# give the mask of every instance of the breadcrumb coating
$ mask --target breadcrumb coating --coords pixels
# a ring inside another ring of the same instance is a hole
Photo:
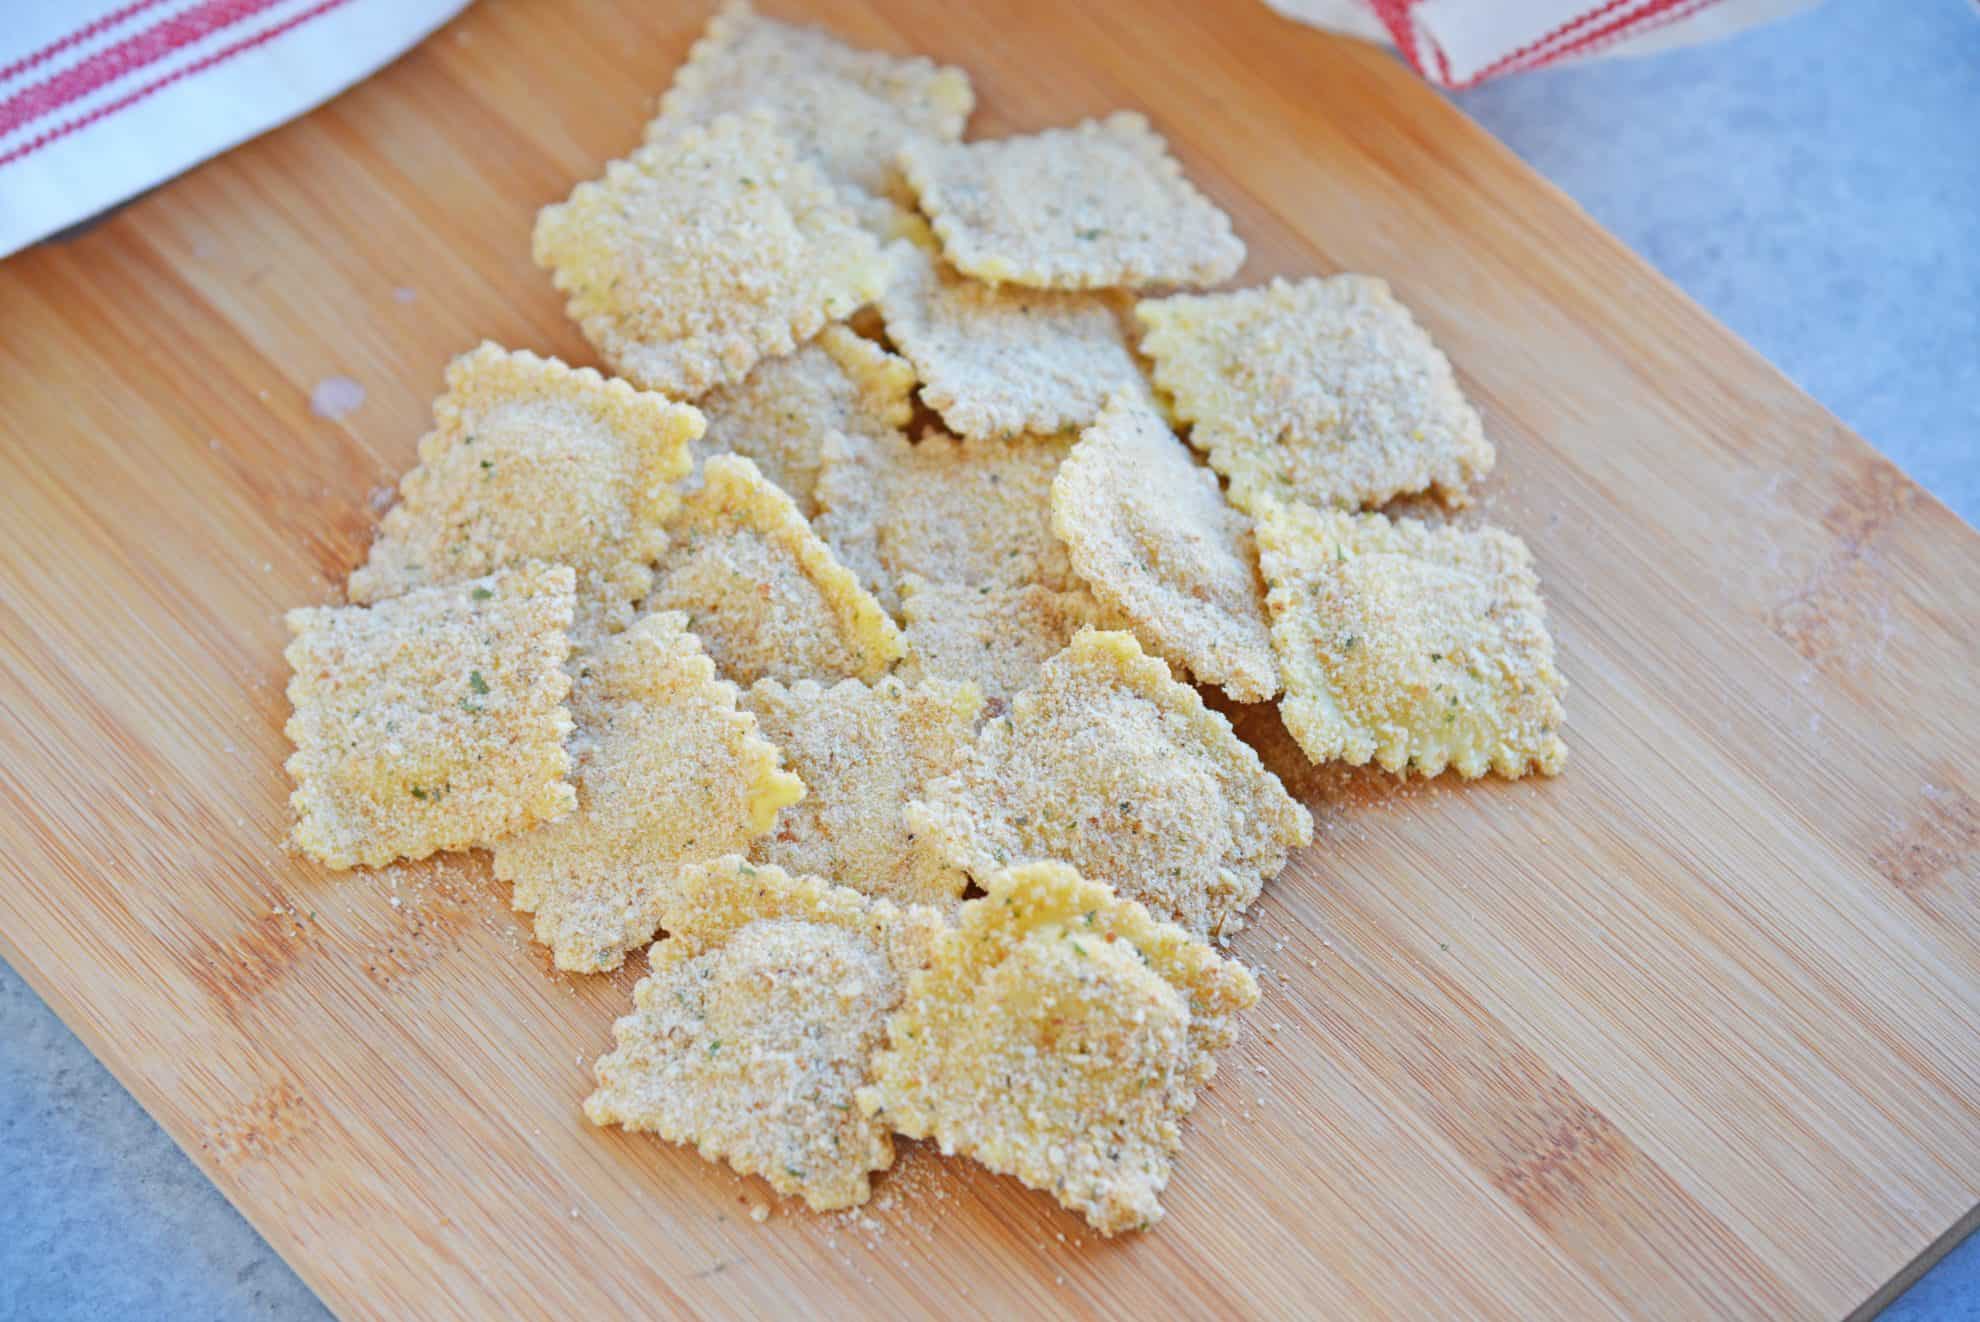
[[[1152,1226],[1163,1214],[1158,1201],[1181,1147],[1181,1121],[1194,1106],[1196,1089],[1216,1072],[1213,1052],[1230,1041],[1233,1015],[1258,1000],[1257,984],[1245,968],[1062,863],[1037,863],[1000,872],[987,881],[985,897],[964,904],[957,925],[936,937],[929,968],[915,976],[872,1067],[873,1083],[859,1091],[859,1105],[909,1137],[934,1138],[944,1154],[960,1153],[1054,1196],[1105,1235]]]
[[[982,881],[1007,865],[1062,860],[1201,938],[1228,936],[1242,926],[1242,912],[1286,862],[1290,847],[1310,843],[1313,819],[1194,689],[1173,680],[1164,662],[1146,655],[1130,633],[1084,630],[1042,667],[1037,683],[1013,699],[1008,714],[987,722],[957,772],[935,780],[907,810],[908,828],[939,856]]]
[[[1260,518],[1258,532],[1276,648],[1286,683],[1281,712],[1287,727],[1313,762],[1339,759],[1358,766],[1372,759],[1391,772],[1434,776],[1449,766],[1471,779],[1491,770],[1515,779],[1530,769],[1557,775],[1567,754],[1559,732],[1566,683],[1558,671],[1530,553],[1518,538],[1496,528],[1434,527],[1422,521],[1273,505]]]
[[[743,849],[771,828],[779,811],[804,796],[803,782],[780,767],[779,751],[759,734],[755,718],[738,709],[738,690],[719,678],[680,614],[650,614],[579,662],[573,701],[577,812],[495,845],[494,876],[514,884],[514,908],[535,915],[535,938],[551,948],[558,968],[578,973],[617,969],[629,951],[652,938],[665,902],[688,866]]]
[[[705,1161],[726,1160],[738,1173],[763,1176],[780,1194],[801,1196],[817,1212],[857,1206],[869,1200],[871,1173],[892,1166],[891,1131],[855,1105],[856,1091],[871,1078],[869,1063],[908,979],[926,965],[942,921],[930,908],[902,908],[820,880],[730,856],[688,870],[669,900],[663,917],[669,935],[649,950],[650,973],[635,988],[633,1011],[614,1024],[615,1048],[596,1062],[597,1088],[584,1104],[590,1122],[655,1133],[669,1141],[694,1144]]]
[[[290,717],[284,729],[295,748],[285,765],[294,780],[292,844],[301,852],[336,869],[420,859],[436,851],[484,845],[570,811],[575,802],[564,741],[573,724],[565,701],[572,685],[564,667],[575,604],[575,577],[571,568],[532,563],[476,579],[414,590],[371,606],[301,608],[287,613]]]
[[[954,268],[981,281],[1061,289],[1134,288],[1168,285],[1203,286],[1227,279],[1241,266],[1246,252],[1226,215],[1190,183],[1160,137],[1140,114],[1122,112],[1067,128],[974,143],[911,142],[900,154],[901,168]]]
[[[769,113],[758,110],[693,126],[608,165],[603,179],[579,184],[567,201],[544,208],[537,218],[533,245],[536,264],[550,271],[585,335],[616,370],[637,384],[683,400],[743,379],[761,359],[790,353],[831,321],[842,319],[880,295],[888,269],[877,244],[820,173],[777,133]]]
[[[1466,485],[1489,472],[1495,457],[1476,411],[1463,397],[1447,359],[1382,280],[1356,274],[1288,281],[1217,295],[1177,295],[1138,304],[1143,350],[1153,360],[1156,384],[1171,396],[1177,415],[1192,424],[1191,440],[1229,481],[1232,501],[1255,514],[1262,498],[1346,507],[1380,505],[1398,496],[1432,489],[1449,503],[1462,503]]]
[[[568,564],[577,571],[577,614],[574,632],[582,647],[631,623],[634,604],[651,585],[650,563],[665,546],[664,522],[679,501],[674,484],[688,471],[688,444],[704,430],[698,410],[550,358],[485,343],[448,366],[445,393],[434,403],[434,428],[419,442],[420,463],[401,480],[399,502],[385,514],[367,562],[350,575],[347,594],[354,603],[372,603],[423,586],[460,581],[533,560]]]

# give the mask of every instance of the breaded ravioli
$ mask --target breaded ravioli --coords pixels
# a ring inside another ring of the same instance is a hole
[[[1170,395],[1177,416],[1192,424],[1191,440],[1229,481],[1232,501],[1255,514],[1263,499],[1346,507],[1377,506],[1399,496],[1433,489],[1449,503],[1462,502],[1466,485],[1490,471],[1495,457],[1476,411],[1462,395],[1449,362],[1380,278],[1344,275],[1288,281],[1227,293],[1176,296],[1140,303],[1135,314],[1145,330],[1140,348],[1153,360],[1155,383]]]
[[[1164,659],[1243,702],[1266,701],[1279,691],[1250,520],[1226,502],[1214,474],[1198,466],[1153,407],[1138,398],[1116,397],[1082,437],[1058,472],[1053,491],[1053,528],[1066,545],[1075,570],[1097,598]]]
[[[1372,759],[1389,771],[1433,776],[1450,766],[1469,779],[1491,770],[1516,778],[1530,769],[1557,775],[1567,754],[1559,734],[1566,683],[1558,671],[1530,553],[1520,539],[1493,527],[1467,529],[1288,505],[1268,507],[1257,527],[1276,647],[1286,682],[1281,711],[1288,729],[1314,762],[1338,759],[1358,766]]]
[[[765,479],[750,460],[724,454],[704,464],[703,485],[689,494],[669,528],[670,540],[648,608],[682,611],[725,676],[744,686],[767,676],[785,679],[879,678],[902,653],[898,627],[806,522],[788,495]]]
[[[494,848],[494,875],[513,884],[515,909],[535,915],[535,937],[551,948],[558,968],[579,973],[616,969],[629,951],[653,937],[669,894],[688,866],[743,849],[771,828],[780,809],[803,797],[803,782],[780,767],[779,751],[761,736],[754,717],[738,709],[738,690],[722,680],[677,613],[650,614],[579,662],[574,697],[577,810],[556,822],[504,839]]]
[[[401,480],[399,502],[385,514],[366,564],[351,573],[347,593],[354,603],[372,603],[426,585],[455,582],[535,560],[567,564],[577,570],[576,636],[584,646],[627,625],[651,581],[650,563],[665,546],[664,523],[679,502],[675,484],[689,470],[688,446],[704,429],[698,410],[560,361],[485,343],[449,364],[446,391],[434,404],[434,427],[419,443],[420,464]]]
[[[797,872],[819,874],[862,892],[903,903],[952,904],[966,884],[962,871],[913,848],[903,810],[932,777],[952,771],[973,734],[984,697],[973,683],[934,679],[909,685],[889,676],[870,686],[851,678],[826,687],[809,680],[786,686],[774,680],[760,680],[745,693],[744,702],[808,787],[805,798],[783,810],[774,830],[754,843],[750,857]]]
[[[914,977],[872,1068],[873,1083],[859,1091],[859,1106],[910,1137],[935,1139],[945,1154],[963,1154],[1052,1195],[1105,1235],[1149,1227],[1163,1215],[1158,1201],[1181,1147],[1181,1121],[1194,1106],[1196,1089],[1216,1072],[1213,1052],[1231,1040],[1233,1015],[1258,1000],[1257,983],[1242,966],[1062,863],[1037,863],[994,874],[982,898],[964,904],[957,925],[937,936],[928,970]]]
[[[951,265],[977,280],[1056,289],[1132,288],[1210,285],[1234,275],[1246,253],[1224,213],[1189,183],[1163,140],[1139,113],[1122,112],[1067,128],[970,143],[911,142],[901,153],[901,166]]]
[[[1286,862],[1290,847],[1311,842],[1312,818],[1195,690],[1174,680],[1164,662],[1146,655],[1130,633],[1085,630],[1043,667],[1035,685],[1013,698],[1008,713],[985,724],[957,772],[931,782],[924,797],[908,806],[908,827],[940,856],[982,881],[1005,866],[1044,860],[1063,860],[1200,938],[1223,937],[1242,927],[1242,912]]]
[[[888,268],[874,240],[823,176],[778,132],[769,113],[758,110],[693,126],[611,163],[602,179],[579,184],[567,201],[544,208],[536,221],[533,249],[537,264],[551,272],[582,332],[617,371],[637,384],[682,400],[743,379],[760,360],[792,352],[831,321],[842,319],[880,294]]]
[[[911,141],[957,141],[975,101],[966,72],[922,58],[853,48],[818,28],[783,23],[763,16],[741,0],[725,0],[679,70],[646,134],[652,142],[727,112],[761,108],[772,115],[778,131],[842,190],[877,199],[900,194],[895,157]]]
[[[565,700],[572,684],[564,669],[575,604],[575,576],[570,568],[533,563],[477,579],[414,590],[371,606],[302,608],[288,612],[291,715],[284,729],[295,748],[285,764],[294,781],[292,842],[300,852],[338,869],[422,858],[436,851],[484,845],[569,812],[575,802],[564,741],[573,724]]]
[[[650,973],[635,989],[634,1009],[615,1024],[615,1048],[596,1062],[597,1088],[584,1104],[587,1118],[695,1145],[704,1160],[722,1160],[821,1211],[858,1206],[870,1197],[870,1174],[893,1164],[891,1131],[855,1105],[856,1091],[871,1078],[869,1063],[910,976],[924,967],[942,919],[932,909],[895,906],[828,883],[730,856],[686,872],[663,913],[668,936],[649,950]]]
[[[913,364],[922,382],[921,398],[956,435],[975,438],[1058,432],[1090,423],[1113,392],[1149,393],[1124,335],[1120,299],[1110,294],[1029,289],[1014,285],[993,286],[961,276],[923,245],[902,239],[888,249],[894,272],[879,304],[889,338]]]

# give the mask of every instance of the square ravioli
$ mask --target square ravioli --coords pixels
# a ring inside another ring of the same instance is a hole
[[[951,265],[977,280],[1061,289],[1210,285],[1227,278],[1241,266],[1246,252],[1225,214],[1190,184],[1164,142],[1140,114],[1121,112],[1100,120],[1028,135],[961,144],[911,143],[901,154],[901,166]]]
[[[1241,702],[1262,702],[1277,694],[1279,682],[1269,634],[1250,520],[1226,502],[1214,474],[1200,467],[1150,404],[1118,396],[1082,436],[1060,469],[1053,488],[1053,528],[1066,545],[1074,569],[1096,597],[1160,656]]]
[[[861,227],[817,169],[776,132],[768,115],[761,111],[721,117],[640,149],[608,166],[603,180],[580,183],[566,202],[545,207],[535,223],[533,254],[568,297],[568,312],[614,369],[643,387],[688,400],[712,387],[740,382],[761,359],[790,353],[806,339],[880,295],[887,269],[876,240]]]
[[[615,1023],[615,1047],[595,1064],[597,1087],[584,1105],[591,1123],[654,1133],[672,1142],[694,1144],[705,1161],[726,1160],[739,1174],[763,1176],[780,1194],[801,1196],[817,1212],[859,1206],[870,1197],[870,1174],[892,1166],[891,1131],[854,1103],[908,979],[924,966],[942,919],[932,909],[896,907],[842,887],[730,856],[689,871],[668,901],[663,918],[668,936],[649,950],[649,973],[635,989],[633,1011]]]
[[[876,441],[827,438],[819,486],[819,531],[850,564],[861,565],[891,610],[898,601],[897,584],[906,573],[955,585],[1009,587],[1037,584],[1061,589],[1071,582],[1069,561],[1050,525],[1050,485],[1074,438],[1063,435],[971,441],[932,435],[912,445],[897,437]]]
[[[810,527],[787,494],[766,480],[750,460],[722,454],[704,464],[702,486],[689,493],[669,530],[670,539],[648,607],[682,611],[724,674],[743,686],[769,676],[785,680],[853,678],[875,680],[899,658],[903,647],[896,624]]]
[[[751,859],[825,877],[865,893],[904,903],[951,905],[965,889],[964,873],[913,848],[904,819],[904,807],[935,776],[953,770],[972,735],[984,698],[972,683],[937,680],[908,685],[890,676],[871,686],[850,678],[828,687],[807,680],[788,687],[773,680],[760,680],[745,693],[745,703],[806,785],[806,797],[784,809],[772,833],[754,842]]]
[[[832,431],[854,436],[886,436],[900,433],[912,416],[913,369],[908,363],[841,325],[832,325],[791,356],[762,361],[741,384],[711,391],[699,404],[707,420],[706,431],[692,449],[696,463],[728,451],[751,459],[768,479],[786,491],[808,519],[818,512],[816,489],[823,437]]]
[[[1112,295],[988,285],[959,275],[923,245],[901,239],[889,247],[894,272],[879,305],[890,341],[911,361],[923,384],[921,398],[955,434],[966,437],[995,437],[1030,432],[1056,432],[1090,423],[1111,393],[1148,391],[1120,324],[1124,308]]]
[[[557,967],[577,973],[616,969],[630,950],[652,938],[668,896],[687,866],[744,849],[772,826],[779,810],[804,796],[802,781],[780,768],[778,750],[762,737],[752,716],[738,709],[738,690],[720,679],[678,613],[648,615],[580,661],[574,695],[576,812],[496,844],[493,862],[496,879],[513,883],[515,909],[535,915],[535,938],[551,948]]]
[[[366,564],[352,572],[347,589],[351,601],[365,605],[424,586],[476,577],[534,559],[571,565],[577,572],[576,636],[583,645],[627,625],[651,581],[650,563],[665,545],[663,525],[678,501],[675,483],[689,471],[688,444],[704,430],[697,410],[559,361],[486,343],[449,364],[446,391],[433,405],[434,427],[419,443],[420,462],[400,483],[400,500],[386,513]]]
[[[900,193],[895,162],[900,149],[912,141],[957,141],[975,101],[967,74],[924,58],[857,49],[816,28],[783,23],[758,15],[751,5],[730,0],[715,13],[704,36],[694,45],[646,132],[650,142],[727,112],[761,108],[773,115],[778,131],[837,185],[875,198]]]
[[[1141,348],[1153,361],[1156,384],[1170,395],[1177,416],[1192,424],[1191,440],[1229,481],[1232,501],[1254,513],[1261,498],[1343,507],[1378,506],[1398,496],[1433,489],[1448,502],[1461,503],[1466,485],[1490,472],[1495,456],[1477,413],[1460,391],[1449,361],[1380,278],[1341,274],[1209,295],[1180,295],[1140,303],[1136,314],[1145,330]]]
[[[905,654],[898,673],[908,681],[939,677],[975,682],[998,715],[1012,695],[1034,683],[1044,662],[1065,648],[1080,629],[1104,624],[1099,605],[1083,586],[1060,590],[1034,585],[1012,588],[961,586],[931,582],[910,574],[900,584]]]
[[[1181,1122],[1195,1104],[1196,1089],[1216,1072],[1212,1052],[1231,1040],[1233,1015],[1258,1001],[1258,985],[1245,968],[1062,863],[1038,863],[990,877],[984,897],[964,904],[957,925],[936,937],[928,969],[914,977],[872,1066],[873,1082],[858,1093],[860,1106],[911,1138],[934,1138],[944,1154],[960,1153],[1054,1196],[1104,1235],[1149,1227],[1163,1215],[1158,1201],[1181,1147]]]
[[[573,724],[565,702],[571,684],[564,668],[575,604],[575,578],[571,568],[535,563],[460,583],[416,589],[375,605],[297,609],[287,613],[290,717],[284,729],[295,748],[285,765],[294,780],[292,845],[335,869],[423,858],[436,851],[480,846],[570,811],[575,802],[564,741]]]
[[[1530,768],[1557,775],[1567,754],[1559,734],[1566,683],[1558,671],[1531,556],[1521,540],[1495,527],[1468,529],[1295,506],[1271,506],[1260,519],[1258,533],[1275,644],[1286,684],[1281,710],[1287,728],[1313,761],[1376,762],[1390,772],[1434,776],[1450,766],[1469,779],[1491,770],[1516,779]]]
[[[1008,713],[986,723],[957,772],[931,782],[923,798],[909,804],[907,824],[939,856],[983,882],[1006,866],[1044,860],[1063,860],[1200,938],[1222,938],[1242,927],[1242,911],[1285,864],[1290,847],[1311,842],[1313,819],[1194,689],[1173,680],[1165,663],[1144,654],[1130,633],[1086,630],[1043,666],[1036,684],[1013,698]]]

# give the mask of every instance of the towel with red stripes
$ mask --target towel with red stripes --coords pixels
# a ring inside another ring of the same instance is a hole
[[[395,58],[464,7],[468,0],[0,0],[0,257],[84,220],[318,104]]]
[[[1426,79],[1450,89],[1469,87],[1498,76],[1607,55],[1635,55],[1717,39],[1809,6],[1813,0],[1294,0],[1266,0],[1274,8],[1301,21],[1390,44]]]

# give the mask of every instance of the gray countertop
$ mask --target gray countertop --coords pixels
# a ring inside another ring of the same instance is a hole
[[[1456,102],[1967,520],[1980,524],[1980,20],[1963,0],[1833,0],[1814,11],[1711,47],[1535,74],[1457,95]],[[127,1314],[164,1318],[315,1318],[325,1313],[309,1291],[17,975],[0,964],[0,1187],[10,1190],[0,1214],[0,1318],[58,1319]],[[1975,1236],[1885,1314],[1905,1321],[1980,1317],[1980,1238]]]

